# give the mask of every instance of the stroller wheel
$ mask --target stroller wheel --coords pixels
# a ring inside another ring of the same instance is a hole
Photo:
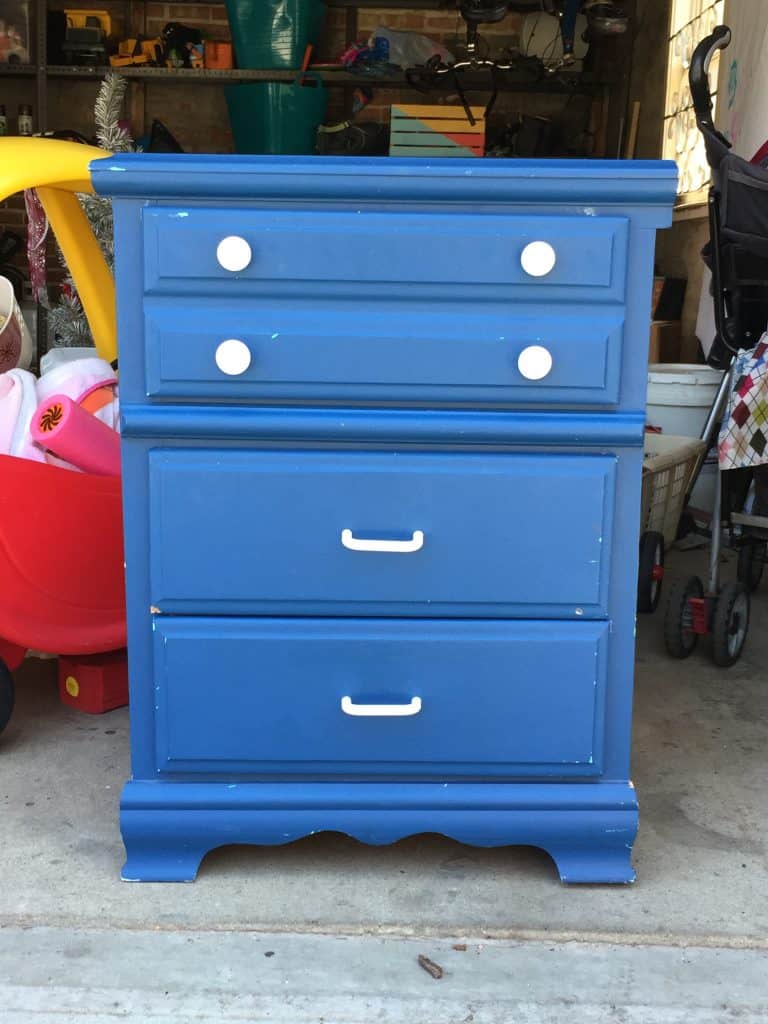
[[[750,593],[756,590],[760,583],[763,573],[766,554],[766,542],[753,538],[747,538],[740,547],[737,568],[737,578]]]
[[[664,624],[664,635],[665,645],[670,656],[680,659],[690,657],[698,642],[698,634],[695,629],[693,608],[690,603],[691,598],[703,598],[703,586],[701,580],[694,575],[684,580],[676,580],[671,587],[665,613]]]
[[[15,699],[15,687],[13,677],[10,671],[4,662],[0,659],[0,734],[9,722],[14,707]]]
[[[712,622],[712,654],[715,664],[720,667],[730,667],[740,658],[748,632],[750,612],[750,601],[748,589],[741,583],[729,583],[723,587],[717,599]]]
[[[637,610],[641,613],[651,613],[655,611],[660,599],[664,569],[664,536],[656,531],[647,531],[641,537],[639,558],[638,581]]]

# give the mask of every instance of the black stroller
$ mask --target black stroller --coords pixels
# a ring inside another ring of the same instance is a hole
[[[720,26],[697,46],[690,62],[689,81],[698,128],[703,133],[712,179],[708,200],[710,239],[702,254],[711,271],[716,333],[708,363],[726,371],[701,435],[708,452],[717,441],[721,421],[733,384],[735,357],[739,351],[753,349],[768,325],[768,169],[730,153],[730,142],[714,127],[708,77],[709,64],[714,52],[729,45],[732,34],[727,26]],[[716,474],[716,493],[712,519],[710,567],[707,587],[697,575],[675,582],[670,591],[664,621],[665,643],[670,656],[686,658],[694,651],[700,635],[711,634],[713,661],[723,668],[734,664],[741,655],[748,631],[750,612],[750,594],[759,584],[763,570],[768,532],[768,465],[751,470],[733,470]],[[720,584],[719,571],[722,528],[725,520],[733,537],[737,529],[741,530],[737,582]],[[745,515],[743,510],[749,489],[754,480],[756,507],[763,515]]]

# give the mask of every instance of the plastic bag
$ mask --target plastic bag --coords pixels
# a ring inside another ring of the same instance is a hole
[[[368,44],[373,51],[375,59],[405,68],[426,64],[429,59],[437,54],[444,63],[454,63],[454,57],[446,48],[428,37],[415,32],[395,30],[380,26],[373,31]]]

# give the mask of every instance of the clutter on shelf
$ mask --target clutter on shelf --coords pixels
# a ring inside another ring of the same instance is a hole
[[[140,66],[177,68],[232,68],[232,42],[206,40],[199,29],[174,21],[167,23],[159,35],[147,36],[136,34],[120,38],[109,11],[93,9],[86,10],[65,8],[48,12],[47,31],[48,63],[87,67],[111,66],[118,68]],[[210,55],[206,60],[205,49],[210,48]]]
[[[380,26],[375,28],[366,41],[352,43],[340,57],[341,64],[348,68],[353,68],[358,71],[365,70],[378,74],[396,69],[399,70],[425,64],[436,57],[446,64],[454,61],[452,54],[441,44],[420,33],[409,31],[400,31]]]
[[[4,0],[0,7],[0,63],[17,64],[27,64],[31,61],[29,45],[30,33],[29,5],[28,0]]]
[[[109,63],[114,67],[139,66],[162,66],[174,68],[201,68],[205,66],[204,54],[205,45],[201,31],[174,21],[165,25],[161,36],[151,37],[135,36],[119,41],[117,45],[117,52],[110,56]]]
[[[387,156],[390,136],[388,126],[378,122],[371,122],[347,120],[333,124],[320,125],[317,130],[316,148],[319,155],[334,156]]]
[[[233,48],[232,43],[228,41],[210,40],[205,40],[203,50],[204,65],[206,69],[219,70],[225,70],[232,69],[234,65],[233,56]]]
[[[107,61],[109,42],[112,36],[112,20],[108,11],[98,10],[64,9],[65,21],[64,37],[61,46],[64,62],[71,65],[90,66],[105,65]]]

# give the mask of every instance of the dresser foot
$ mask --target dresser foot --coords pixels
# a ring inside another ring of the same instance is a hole
[[[200,823],[194,815],[181,813],[170,805],[161,810],[138,806],[121,815],[121,830],[127,856],[121,874],[122,881],[171,882],[194,882],[202,860],[211,848],[210,838],[201,832]],[[130,792],[132,783],[128,783],[125,790]]]
[[[604,846],[597,844],[586,847],[573,847],[550,845],[544,847],[554,861],[562,882],[568,884],[613,884],[622,883],[629,884],[635,881],[636,875],[631,863],[631,847],[625,844]]]
[[[157,882],[193,882],[196,878],[202,859],[208,851],[208,848],[194,850],[186,847],[181,840],[177,849],[171,845],[161,848],[140,844],[134,849],[124,837],[127,853],[127,858],[121,872],[121,880],[126,881]]]

